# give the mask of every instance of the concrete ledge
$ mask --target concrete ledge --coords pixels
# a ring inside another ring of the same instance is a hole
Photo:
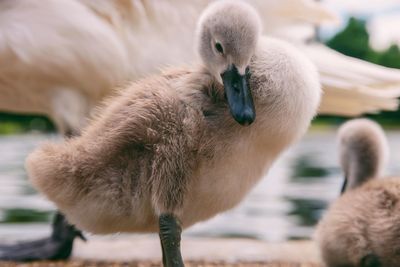
[[[108,262],[88,261],[84,261],[72,260],[70,261],[46,262],[35,262],[26,264],[10,263],[0,263],[0,267],[157,267],[162,266],[160,262],[145,261],[135,262]],[[261,262],[245,263],[237,263],[209,262],[191,262],[185,261],[185,266],[188,267],[321,267],[320,265],[304,263],[285,263],[277,262],[265,263]]]
[[[184,236],[182,240],[182,254],[185,261],[220,262],[230,263],[245,262],[270,262],[319,263],[320,261],[315,244],[310,241],[293,241],[281,243],[268,243],[260,241],[248,239],[220,238],[197,238]],[[73,254],[73,258],[79,260],[112,261],[160,261],[161,257],[161,250],[158,237],[153,235],[149,236],[118,236],[102,238],[94,238],[87,242],[77,241]]]
[[[186,267],[287,267],[321,267],[320,262],[315,244],[310,241],[293,241],[281,243],[270,243],[248,239],[226,238],[200,238],[184,236],[182,240],[182,252],[185,262]],[[68,261],[45,261],[28,263],[0,262],[0,267],[112,267],[152,267],[161,266],[161,249],[157,235],[143,235],[139,236],[123,235],[115,235],[117,236],[97,237],[90,237],[87,243],[77,240],[74,249],[72,259]]]

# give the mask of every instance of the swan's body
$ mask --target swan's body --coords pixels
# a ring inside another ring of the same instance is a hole
[[[261,28],[257,12],[251,6],[238,1],[220,1],[210,5],[200,18],[196,38],[198,52],[203,62],[202,66],[170,70],[159,76],[149,77],[130,85],[109,101],[80,136],[69,140],[62,144],[47,144],[31,154],[27,161],[27,169],[34,186],[56,204],[66,216],[69,222],[83,229],[96,233],[131,232],[159,232],[163,253],[163,263],[168,267],[184,266],[180,252],[181,227],[187,227],[233,207],[242,199],[269,168],[282,151],[305,132],[317,110],[321,93],[318,75],[313,65],[295,49],[284,42],[268,38],[259,40]]]
[[[37,1],[27,0],[8,0],[0,2],[0,59],[2,63],[0,81],[0,111],[20,113],[33,113],[47,115],[54,121],[61,132],[79,132],[80,128],[86,124],[86,118],[94,106],[106,96],[110,95],[115,85],[123,83],[127,80],[136,80],[148,74],[157,72],[162,66],[192,61],[194,57],[193,42],[195,23],[202,10],[211,0],[187,1],[183,0],[157,1],[152,0],[142,1],[130,0],[126,1],[50,0]],[[372,72],[393,73],[394,79],[383,75],[373,79],[364,80],[363,87],[370,90],[359,91],[358,71],[364,63],[354,65],[346,75],[337,72],[347,65],[350,60],[329,50],[328,55],[339,59],[335,65],[326,70],[326,54],[319,58],[319,53],[309,53],[321,71],[325,93],[321,113],[351,115],[383,109],[394,109],[397,105],[398,90],[387,93],[378,87],[398,86],[400,82],[400,72],[388,70],[371,64]],[[332,15],[321,6],[310,0],[287,0],[283,1],[249,0],[262,15],[262,21],[266,32],[293,41],[293,35],[285,33],[284,28],[295,21],[319,23],[332,19]],[[297,44],[308,53],[308,45]],[[348,105],[349,94],[353,102]]]
[[[316,111],[320,95],[319,85],[316,72],[312,65],[292,47],[281,41],[266,38],[261,41],[250,66],[250,84],[257,113],[256,121],[249,127],[242,127],[234,121],[228,111],[221,87],[212,75],[202,67],[193,69],[172,70],[158,77],[151,77],[131,85],[112,101],[80,136],[63,144],[48,144],[29,156],[27,168],[33,184],[57,204],[70,221],[83,229],[100,233],[120,231],[155,231],[157,226],[157,216],[168,207],[163,197],[168,188],[183,184],[186,188],[182,207],[176,211],[185,227],[235,206],[265,173],[276,158],[289,144],[296,140],[304,133]],[[167,177],[160,175],[169,168],[176,173],[165,187]]]
[[[398,237],[400,233],[400,227],[399,223],[400,217],[400,188],[399,177],[391,178],[375,179],[368,182],[364,185],[346,193],[337,200],[330,208],[318,227],[317,238],[324,261],[328,267],[338,267],[342,266],[357,267],[397,267],[400,261],[400,258],[397,252],[400,248],[400,242]],[[376,262],[375,266],[370,262]]]
[[[103,109],[81,136],[59,145],[50,144],[33,153],[28,160],[28,168],[33,184],[59,206],[71,222],[92,232],[105,233],[120,231],[136,232],[155,231],[158,223],[165,264],[169,266],[182,266],[179,248],[180,222],[186,227],[236,205],[269,167],[282,150],[304,133],[316,111],[320,96],[320,87],[316,71],[310,62],[289,45],[272,39],[258,41],[261,30],[260,20],[256,11],[242,2],[219,1],[208,8],[199,21],[197,36],[197,47],[204,66],[171,70],[160,76],[146,78],[123,91]],[[182,31],[176,31],[171,35],[161,29],[166,25],[171,28],[177,22],[168,25],[162,14],[154,13],[155,2],[108,1],[95,4],[93,10],[103,26],[115,29],[114,33],[122,37],[127,53],[118,59],[115,68],[97,67],[109,76],[109,84],[118,83],[113,74],[139,77],[147,66],[156,67],[154,63],[168,58],[179,61],[194,48],[186,46],[185,32],[195,35],[190,23],[178,17]],[[78,233],[74,232],[65,240],[57,238],[57,230],[47,239],[39,244],[26,245],[22,251],[16,246],[5,259],[59,258],[60,246],[66,245],[62,258],[68,257],[72,246],[71,241]],[[188,1],[180,1],[180,15],[192,20],[196,17],[182,7],[188,5]],[[75,46],[71,46],[79,63],[86,58]],[[134,17],[125,11],[138,11],[136,4],[145,8]],[[180,42],[156,42],[175,37],[178,32]],[[145,54],[145,62],[141,62],[139,53]],[[115,8],[124,12],[110,15]],[[175,19],[169,11],[163,15]],[[56,98],[61,101],[68,99],[64,96]],[[96,82],[95,74],[89,80]],[[148,21],[139,16],[142,12]],[[103,32],[105,38],[111,31]],[[95,54],[84,50],[89,56]],[[67,2],[72,6],[78,2]],[[175,48],[179,55],[174,55]]]
[[[0,2],[0,61],[4,63],[0,68],[1,72],[0,81],[0,111],[43,114],[49,116],[62,132],[78,132],[81,127],[86,124],[86,118],[92,108],[106,96],[110,94],[115,86],[127,80],[134,80],[156,71],[164,65],[181,63],[193,58],[193,34],[197,17],[208,1],[191,2],[180,0],[161,3],[157,1],[94,1],[74,0],[14,1]],[[178,33],[180,37],[179,42],[175,41]]]
[[[387,178],[381,178],[382,172],[388,151],[387,142],[382,129],[374,122],[367,120],[353,120],[342,126],[339,132],[339,137],[341,145],[341,162],[348,181],[344,188],[346,192],[330,207],[327,213],[317,227],[316,239],[319,244],[322,256],[327,266],[332,267],[338,266],[383,267],[395,267],[399,265],[400,259],[398,252],[400,245],[399,237],[400,231],[400,205],[400,179],[395,177]]]
[[[389,110],[396,111],[398,108],[398,99],[400,92],[400,70],[388,68],[374,64],[358,59],[343,55],[321,44],[311,43],[306,45],[301,44],[299,47],[316,65],[319,71],[324,92],[324,96],[321,103],[319,111],[320,114],[333,114],[343,116],[358,116],[364,113],[376,113],[382,110]]]

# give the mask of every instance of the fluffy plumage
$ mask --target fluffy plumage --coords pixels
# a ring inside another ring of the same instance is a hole
[[[382,175],[387,161],[389,149],[385,135],[381,127],[373,121],[366,119],[354,119],[342,125],[338,131],[338,135],[340,150],[340,160],[341,166],[345,174],[347,181],[347,189],[356,188],[368,180]]]
[[[168,211],[176,214],[185,227],[235,206],[268,170],[272,163],[282,151],[304,133],[316,111],[320,97],[320,87],[317,73],[313,65],[295,49],[284,42],[264,37],[259,43],[255,56],[251,59],[249,83],[257,113],[256,121],[248,127],[244,127],[235,122],[229,112],[222,86],[208,70],[201,66],[182,69],[172,69],[159,76],[152,76],[131,85],[109,101],[81,136],[60,144],[47,144],[30,155],[26,162],[31,182],[63,211],[70,222],[83,229],[98,233],[157,231],[157,216]]]
[[[399,236],[400,232],[400,208],[399,204],[400,196],[400,185],[399,178],[380,178],[386,158],[387,148],[387,142],[382,129],[374,122],[364,119],[359,119],[348,122],[339,129],[339,136],[342,166],[349,181],[345,192],[338,200],[333,203],[319,224],[316,233],[316,239],[319,245],[322,256],[327,266],[332,267],[346,266],[375,267],[394,267],[399,265],[400,259],[398,252],[400,248]]]

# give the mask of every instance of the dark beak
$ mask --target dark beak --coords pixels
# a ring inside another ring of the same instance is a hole
[[[346,189],[347,185],[347,177],[345,177],[344,180],[341,190],[341,194],[343,194],[345,192],[347,188]]]
[[[247,83],[246,75],[240,75],[235,65],[231,65],[228,70],[221,74],[226,95],[230,110],[233,117],[239,124],[244,125],[250,125],[255,119],[256,115],[252,96]]]

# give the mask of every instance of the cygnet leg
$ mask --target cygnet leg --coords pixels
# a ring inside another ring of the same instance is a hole
[[[0,260],[9,261],[25,261],[44,260],[55,260],[68,259],[71,254],[75,237],[80,237],[83,241],[85,239],[81,232],[67,222],[65,217],[60,213],[58,211],[53,221],[52,229],[52,233],[50,237],[38,240],[6,246],[0,246]]]
[[[181,234],[182,230],[180,224],[178,220],[174,215],[170,214],[162,214],[159,218],[159,233],[162,249],[163,257],[163,261],[164,267],[182,267],[184,266],[181,254],[180,248]]]

